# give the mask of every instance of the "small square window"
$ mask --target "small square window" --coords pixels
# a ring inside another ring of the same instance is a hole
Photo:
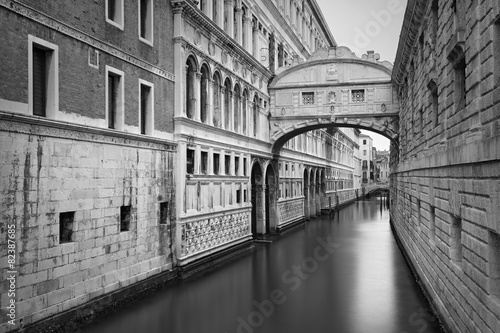
[[[121,232],[130,230],[131,212],[131,206],[121,206],[120,209],[120,230]]]
[[[163,225],[168,223],[169,217],[168,219],[169,214],[168,213],[169,205],[168,201],[166,202],[161,202],[160,205],[160,224],[162,224]]]
[[[365,90],[361,89],[363,90],[352,90],[351,93],[351,99],[352,103],[360,103],[365,102]]]
[[[124,0],[106,0],[106,21],[111,24],[123,30],[124,24]]]
[[[75,212],[64,212],[59,214],[59,240],[60,244],[64,243],[73,242],[74,220],[74,216]]]
[[[314,105],[315,103],[315,97],[314,92],[302,92],[302,104],[305,105]]]

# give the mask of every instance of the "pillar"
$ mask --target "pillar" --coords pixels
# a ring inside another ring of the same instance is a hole
[[[216,24],[222,29],[224,30],[224,26],[225,8],[225,0],[217,0],[217,20]]]
[[[234,117],[233,113],[234,97],[234,93],[231,91],[228,92],[225,93],[229,94],[228,97],[229,95],[228,109],[227,114],[228,112],[228,118],[226,122],[226,130],[233,131],[233,127]]]
[[[236,18],[235,16],[236,22],[236,26],[235,39],[238,44],[242,46],[242,35],[243,29],[242,25],[243,21],[243,11],[241,7],[238,7],[236,10]]]
[[[220,86],[220,93],[221,91],[220,100],[220,128],[225,128],[225,123],[226,125],[225,118],[226,118],[225,111],[225,98],[226,90],[224,86]]]
[[[208,78],[207,81],[207,109],[207,116],[206,114],[207,120],[207,124],[212,125],[213,125],[214,105],[213,96],[214,86],[213,88],[214,82],[212,79]]]
[[[205,13],[209,18],[209,19],[213,20],[213,0],[205,0],[206,2],[206,4],[205,9],[206,9]]]
[[[194,114],[193,119],[196,121],[201,121],[201,79],[202,75],[199,71],[195,73],[194,86],[194,93],[195,99],[194,104]]]
[[[174,52],[175,56],[174,59],[175,69],[174,73],[176,78],[177,84],[175,84],[175,97],[174,101],[175,115],[177,117],[181,117],[184,111],[185,91],[185,79],[186,75],[185,71],[186,67],[185,68],[184,58],[182,50],[182,43],[181,39],[174,39]],[[180,4],[173,5],[174,21],[174,36],[182,36],[183,34],[184,17],[183,16],[183,6]]]
[[[255,21],[253,21],[252,24],[252,49],[252,55],[259,61],[260,61],[260,57],[259,52],[260,51],[259,44],[258,27],[258,23]]]
[[[224,0],[225,8],[224,13],[225,21],[227,21],[226,33],[232,38],[234,38],[234,0]]]
[[[247,16],[243,16],[243,27],[246,36],[244,45],[243,46],[248,53],[252,54],[252,37],[253,39],[252,32],[252,27],[251,16],[248,12]]]

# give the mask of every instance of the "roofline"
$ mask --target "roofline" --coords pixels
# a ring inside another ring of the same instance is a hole
[[[409,61],[416,41],[420,26],[422,23],[425,16],[425,11],[428,4],[429,0],[409,0],[408,2],[400,35],[398,47],[392,75],[393,81],[399,85],[402,83],[406,70],[407,65]]]
[[[323,31],[324,31],[327,42],[329,42],[329,47],[334,47],[338,46],[329,27],[322,13],[321,9],[317,3],[316,0],[309,0],[310,5],[314,12],[314,14]]]

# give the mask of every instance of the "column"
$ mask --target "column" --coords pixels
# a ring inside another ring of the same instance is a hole
[[[252,96],[249,91],[249,97],[249,98],[247,102],[247,125],[248,129],[247,134],[249,136],[253,136],[254,131],[254,127],[255,125],[253,121],[253,117],[254,107],[253,100],[250,96]]]
[[[230,92],[225,92],[229,94],[228,111],[228,118],[226,122],[226,130],[233,131],[233,126],[234,118],[233,111],[234,99],[234,95],[233,91],[228,91]]]
[[[174,55],[175,53],[174,61],[175,67],[174,73],[176,78],[177,84],[175,84],[175,95],[174,102],[175,116],[178,117],[182,116],[184,112],[185,90],[186,67],[183,61],[184,59],[182,49],[182,43],[181,39],[174,39]],[[174,36],[181,36],[183,31],[183,7],[179,4],[173,5],[174,21]]]
[[[220,99],[220,126],[218,127],[223,128],[225,128],[225,123],[226,125],[225,119],[226,115],[225,114],[225,98],[226,90],[224,86],[220,86],[220,90],[221,94]]]
[[[205,0],[206,2],[206,10],[205,14],[212,20],[213,20],[213,0]]]
[[[224,0],[225,5],[225,9],[224,13],[226,24],[227,22],[226,33],[232,38],[234,38],[234,0]]]
[[[244,124],[243,118],[243,114],[244,114],[243,110],[244,102],[243,104],[244,94],[240,95],[239,106],[239,114],[238,118],[239,120],[238,127],[239,131],[237,132],[244,134],[245,132],[245,128],[243,128],[243,122]]]
[[[220,28],[224,30],[224,26],[225,8],[225,0],[217,0],[217,21],[216,23]]]
[[[302,39],[302,23],[303,19],[302,14],[300,11],[297,17],[297,29],[296,33],[298,36],[301,41]]]
[[[241,7],[238,7],[236,10],[236,33],[235,38],[236,42],[242,46],[242,37],[243,29],[242,31],[243,15],[243,11]]]
[[[200,118],[201,112],[201,79],[202,75],[200,71],[195,73],[194,88],[194,93],[195,99],[194,104],[194,115],[193,119],[196,121],[200,121],[201,117]]]
[[[207,87],[207,105],[208,103],[207,112],[207,124],[209,125],[213,125],[214,106],[213,93],[214,89],[213,84],[214,86],[214,82],[212,79],[208,78]]]
[[[253,21],[252,24],[252,49],[252,54],[254,57],[255,58],[260,61],[259,48],[259,44],[258,27],[258,23],[255,21]]]
[[[248,15],[243,17],[243,29],[245,32],[245,36],[246,36],[243,47],[251,54],[252,54],[252,32],[251,15],[247,14]]]

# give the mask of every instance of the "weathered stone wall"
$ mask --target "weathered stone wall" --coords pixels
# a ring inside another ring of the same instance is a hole
[[[407,29],[403,40],[414,40],[414,44],[400,43],[393,79],[398,83],[401,100],[399,157],[394,152],[391,157],[394,166],[391,180],[391,220],[397,234],[440,315],[452,332],[500,332],[500,174],[500,89],[498,84],[500,75],[499,28],[500,8],[498,1],[435,1],[417,1],[409,2],[404,24]]]
[[[119,289],[171,268],[173,263],[171,217],[175,213],[171,207],[164,221],[160,221],[160,202],[174,203],[173,182],[173,147],[137,136],[117,138],[109,133],[77,127],[62,129],[52,127],[49,121],[32,124],[29,117],[2,120],[0,124],[1,208],[2,227],[0,233],[2,258],[7,258],[7,225],[15,225],[16,261],[13,269],[17,271],[16,300],[16,326],[0,324],[1,331],[18,328],[85,303],[99,296]],[[60,213],[74,212],[73,231],[70,242],[60,243]],[[120,207],[131,205],[130,231],[120,231]],[[2,310],[9,302],[7,280],[3,279],[0,285]],[[2,274],[7,271],[7,262],[2,260]]]

